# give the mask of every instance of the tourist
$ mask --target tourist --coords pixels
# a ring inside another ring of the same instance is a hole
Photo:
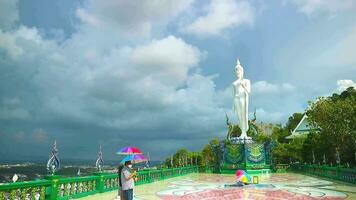
[[[118,195],[120,198],[120,200],[124,200],[124,197],[122,187],[121,177],[121,173],[124,167],[124,165],[120,164],[118,168],[118,176],[119,178],[118,183],[119,181],[118,185],[119,183]]]
[[[136,171],[133,171],[132,169],[132,165],[131,161],[126,161],[125,164],[124,168],[122,169],[121,176],[121,180],[123,195],[125,200],[133,200],[133,195],[134,183],[136,179]]]

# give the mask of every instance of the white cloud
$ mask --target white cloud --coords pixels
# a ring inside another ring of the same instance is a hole
[[[347,88],[352,87],[356,88],[356,83],[354,81],[350,80],[338,80],[337,83],[338,89],[337,87],[338,92],[342,92],[346,90]]]
[[[247,1],[223,0],[211,0],[210,4],[205,8],[206,14],[197,18],[191,23],[180,29],[186,33],[205,36],[214,35],[218,35],[225,30],[230,28],[239,26],[244,25],[252,25],[254,21],[255,15],[255,8]]]
[[[257,108],[256,111],[257,120],[260,122],[265,122],[280,123],[281,121],[285,121],[286,116],[287,117],[284,113],[280,112],[274,112],[266,111],[265,109],[261,108]]]
[[[78,8],[76,11],[76,16],[84,22],[99,28],[100,26],[100,20],[98,20],[95,16],[88,14],[88,13],[85,9],[81,8]]]
[[[293,91],[295,88],[294,86],[288,83],[277,84],[273,84],[266,81],[258,81],[252,84],[252,93],[255,94],[272,94],[289,92]]]
[[[155,24],[165,23],[171,20],[190,6],[193,0],[178,0],[174,1],[158,0],[146,0],[138,1],[134,0],[130,1],[104,0],[99,1],[95,0],[87,0],[85,6],[85,7],[78,8],[76,12],[77,17],[81,19],[85,23],[92,25],[97,28],[112,30],[127,34],[128,36],[137,35],[150,35],[152,27]]]
[[[10,58],[15,59],[23,53],[23,52],[22,48],[17,45],[16,46],[16,41],[14,37],[11,36],[11,34],[4,32],[0,30],[0,51],[2,51],[10,57]]]
[[[289,1],[283,1],[286,2],[290,2],[296,5],[297,6],[299,11],[309,16],[320,15],[325,14],[329,15],[333,15],[341,13],[348,10],[355,10],[356,8],[356,2],[353,0],[293,0]]]
[[[14,26],[14,23],[18,21],[19,20],[18,5],[18,0],[1,0],[0,3],[0,29],[8,29]]]
[[[179,38],[173,36],[169,36],[161,40],[154,40],[149,44],[141,46],[136,47],[133,51],[131,55],[131,59],[137,66],[138,70],[142,71],[146,76],[150,76],[154,79],[159,78],[157,79],[165,83],[172,84],[175,86],[179,86],[186,81],[188,75],[188,71],[194,67],[196,67],[201,58],[202,54],[197,48],[193,46],[188,44],[183,40]]]

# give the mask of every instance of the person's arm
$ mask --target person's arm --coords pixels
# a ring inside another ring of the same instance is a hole
[[[123,173],[125,180],[129,180],[135,176],[136,176],[136,172],[135,171],[132,173],[131,173],[127,170],[126,169]]]

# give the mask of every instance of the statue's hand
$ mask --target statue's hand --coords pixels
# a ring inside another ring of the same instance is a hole
[[[242,82],[241,84],[244,89],[247,94],[248,92],[247,87],[247,83],[246,82]]]

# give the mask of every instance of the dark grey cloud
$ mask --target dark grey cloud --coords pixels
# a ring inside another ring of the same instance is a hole
[[[220,77],[219,74],[205,75],[204,59],[215,56],[200,48],[187,39],[164,33],[165,25],[183,14],[191,5],[192,1],[146,1],[136,5],[134,1],[119,3],[113,0],[105,1],[87,1],[74,6],[72,15],[78,17],[69,35],[63,38],[49,37],[41,27],[26,25],[14,17],[4,25],[0,23],[0,154],[1,158],[16,157],[24,157],[29,155],[46,156],[53,141],[57,140],[61,156],[67,158],[95,158],[98,146],[102,145],[107,159],[116,158],[114,153],[117,148],[127,145],[132,145],[142,148],[145,152],[149,151],[153,159],[158,159],[169,155],[179,148],[200,149],[213,137],[224,137],[226,129],[225,124],[225,112],[236,122],[231,110],[232,105],[230,85],[216,86],[220,79],[234,79],[232,63],[230,77]],[[270,67],[265,79],[252,81],[251,112],[256,108],[258,120],[262,121],[283,122],[292,112],[305,110],[306,101],[315,96],[325,93],[335,86],[335,81],[339,79],[355,79],[354,75],[344,76],[346,72],[354,72],[354,57],[349,53],[355,40],[351,30],[349,36],[336,47],[331,49],[324,54],[324,58],[337,52],[341,55],[336,61],[344,63],[342,70],[328,84],[334,84],[323,88],[319,85],[310,89],[309,80],[313,83],[326,82],[325,77],[334,76],[329,72],[323,71],[314,79],[315,70],[321,68],[310,68],[323,59],[309,59],[306,65],[301,61],[304,57],[291,63],[289,59],[294,57],[284,52],[277,53],[278,62]],[[12,2],[2,1],[9,4],[12,9],[9,13],[14,16],[18,15],[17,7]],[[291,49],[295,56],[301,47],[296,44],[284,44]],[[133,12],[116,12],[126,7],[130,7]],[[278,72],[271,79],[266,78],[274,72]],[[246,71],[253,75],[247,66]],[[127,30],[138,30],[135,33]],[[305,73],[312,69],[310,74]]]
[[[90,33],[98,31],[92,25],[83,23],[76,34],[62,42],[45,37],[36,27],[31,28],[21,25],[10,31],[1,31],[1,85],[0,121],[4,137],[2,149],[10,156],[33,154],[44,154],[55,138],[62,147],[62,155],[66,157],[90,157],[101,143],[112,159],[114,149],[124,145],[140,146],[150,152],[156,159],[188,144],[192,147],[202,146],[213,134],[223,129],[223,106],[215,102],[215,85],[212,77],[207,77],[195,72],[204,53],[197,48],[174,36],[153,39],[143,43],[121,45],[121,41],[113,39],[109,46],[105,38],[95,37]],[[168,142],[176,141],[176,145],[166,145],[167,152],[160,151],[155,144]],[[4,143],[13,143],[21,146],[18,150]],[[105,32],[114,38],[116,33]],[[27,151],[36,147],[36,151]]]

